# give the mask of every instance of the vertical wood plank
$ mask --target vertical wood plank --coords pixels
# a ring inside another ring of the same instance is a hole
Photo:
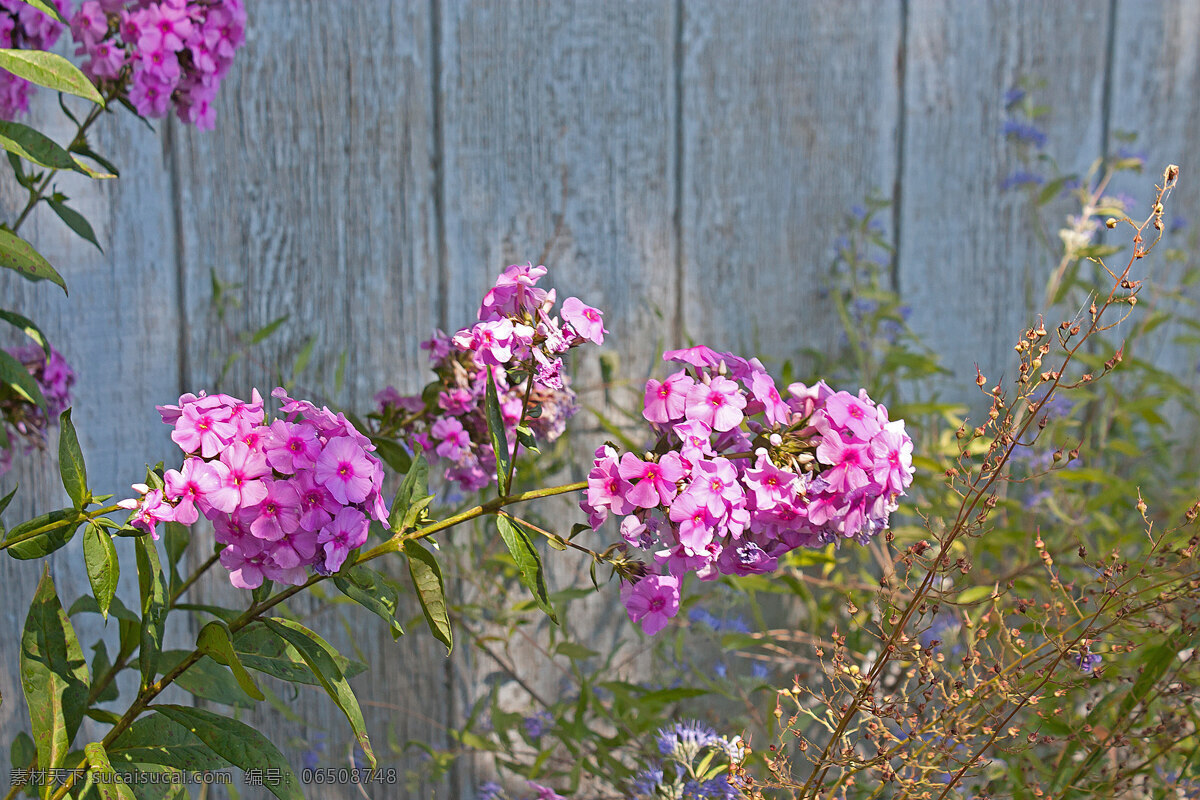
[[[910,323],[953,371],[951,397],[956,401],[969,397],[975,362],[992,381],[1016,369],[1012,346],[1023,327],[1033,321],[1056,258],[1040,247],[1026,215],[1027,197],[1003,186],[1005,178],[1022,167],[1015,147],[1004,138],[1005,93],[1023,78],[1045,79],[1045,87],[1036,93],[1036,102],[1050,106],[1053,112],[1038,125],[1046,135],[1045,152],[1054,155],[1063,171],[1083,174],[1102,151],[1102,111],[1108,17],[1107,4],[1074,2],[1048,4],[1017,2],[966,4],[936,0],[910,0],[906,71],[906,131],[903,162],[899,244],[899,289],[914,312]],[[1062,226],[1050,221],[1052,232]]]
[[[840,222],[848,209],[874,191],[890,197],[895,177],[900,4],[864,1],[832,4],[778,2],[738,4],[710,1],[684,2],[682,94],[683,120],[682,254],[685,332],[699,343],[779,360],[797,357],[802,347],[828,347],[837,341],[837,315],[822,295]]]
[[[73,416],[94,494],[132,495],[130,484],[145,479],[145,465],[169,457],[173,446],[153,407],[176,390],[177,334],[176,277],[172,230],[169,176],[160,138],[122,110],[97,122],[92,137],[93,148],[120,168],[120,180],[96,182],[76,176],[59,176],[54,184],[70,198],[69,204],[89,219],[104,250],[103,254],[74,234],[46,206],[40,207],[20,230],[63,275],[71,295],[46,282],[30,284],[6,270],[0,277],[1,304],[34,319],[75,370]],[[0,742],[8,743],[29,725],[18,672],[20,631],[42,567],[38,561],[17,561],[0,553],[0,709]],[[69,503],[57,473],[57,427],[49,432],[47,451],[14,457],[14,469],[0,481],[0,493],[19,485],[19,492],[4,516],[8,526]],[[89,589],[79,535],[51,558],[51,568],[61,600],[68,605]],[[42,89],[33,102],[29,122],[63,144],[74,134],[74,126],[62,115],[52,94]],[[89,661],[91,644],[105,632],[99,617],[81,614],[73,620]],[[132,550],[125,541],[117,544],[125,573],[120,594],[136,597]],[[5,217],[13,220],[25,197],[16,198],[15,184],[5,184]],[[101,728],[88,721],[82,735]],[[109,630],[109,653],[116,640]],[[0,759],[10,758],[6,746]]]
[[[505,266],[543,258],[560,298],[573,294],[604,310],[609,333],[603,349],[620,357],[622,376],[631,378],[637,389],[672,341],[671,328],[677,301],[674,144],[676,133],[674,50],[676,17],[673,0],[634,4],[524,0],[514,3],[472,3],[453,0],[442,4],[440,26],[446,319],[447,331],[473,323],[481,297]],[[596,643],[623,629],[615,584],[571,610],[575,625]],[[463,713],[483,690],[482,679],[494,666],[460,648],[456,656],[457,703]],[[559,696],[558,675],[532,647],[517,646],[515,661],[521,676],[545,696]],[[587,564],[554,551],[546,557],[552,588],[588,585]],[[559,531],[581,517],[573,502],[539,508]],[[598,378],[596,355],[587,353],[574,373],[576,389],[595,385]],[[460,797],[472,797],[478,778],[469,761],[461,765],[457,785]],[[604,434],[582,434],[577,447],[581,467]],[[580,396],[588,404],[603,404],[596,391]],[[571,424],[577,434],[585,421],[580,417]],[[467,591],[461,584],[448,591]]]
[[[277,364],[286,371],[309,336],[317,336],[311,368],[299,380],[298,395],[360,411],[370,410],[372,394],[390,383],[406,391],[419,388],[424,360],[417,344],[434,325],[436,262],[434,239],[431,20],[427,3],[328,4],[275,1],[250,3],[246,45],[220,95],[216,131],[181,130],[176,148],[186,324],[185,376],[187,389],[212,388],[238,333],[251,332],[286,313],[289,319],[246,360],[235,364],[222,388],[245,397],[253,385],[267,392],[275,385]],[[431,638],[416,630],[394,644],[384,627],[361,608],[301,599],[291,605],[319,632],[349,656],[365,661],[371,668],[354,682],[381,765],[405,770],[417,764],[410,753],[390,751],[389,743],[418,739],[446,743],[445,656]],[[298,695],[276,684],[292,720],[261,703],[249,719],[281,745],[298,771],[304,754],[324,736],[319,766],[349,767],[352,738],[346,720],[323,693],[302,688]],[[226,281],[242,283],[243,307],[230,312],[224,328],[209,313],[211,269]],[[219,568],[198,595],[246,603],[246,593],[233,591]],[[319,795],[330,798],[361,797],[358,786],[323,785]],[[419,781],[406,789],[411,796],[442,795],[444,784]],[[341,352],[346,354],[345,387],[336,392],[334,377]],[[403,614],[421,613],[410,593]]]
[[[1136,141],[1124,147],[1114,139],[1109,148],[1143,158],[1146,166],[1141,174],[1122,174],[1113,182],[1113,191],[1134,201],[1128,212],[1132,219],[1145,219],[1164,168],[1172,162],[1182,168],[1177,187],[1167,204],[1167,229],[1158,250],[1142,264],[1135,265],[1134,278],[1147,278],[1145,301],[1151,300],[1159,289],[1179,287],[1184,270],[1197,268],[1196,254],[1200,237],[1200,167],[1191,156],[1200,149],[1200,60],[1194,46],[1200,33],[1200,8],[1192,4],[1166,4],[1129,0],[1119,0],[1114,38],[1110,131],[1136,134]],[[1197,385],[1197,349],[1171,342],[1175,335],[1192,332],[1174,323],[1158,328],[1135,355],[1166,369],[1186,384]],[[1194,316],[1196,307],[1156,300],[1154,306]],[[1170,263],[1165,257],[1165,248],[1181,248],[1187,257]],[[1194,302],[1200,299],[1200,291],[1194,283],[1183,288],[1183,294]],[[1128,245],[1128,237],[1114,238],[1114,243]],[[1138,318],[1147,312],[1139,307]]]

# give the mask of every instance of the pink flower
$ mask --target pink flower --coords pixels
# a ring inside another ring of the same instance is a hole
[[[251,525],[251,531],[255,537],[268,541],[277,541],[298,530],[301,514],[301,504],[299,494],[289,481],[281,480],[266,481],[267,494],[258,507],[259,511],[258,515]]]
[[[230,581],[236,588],[252,590],[261,586],[264,580],[263,565],[269,555],[265,552],[261,551],[252,554],[246,552],[236,545],[229,545],[220,552],[219,559],[221,563],[230,573]]]
[[[269,474],[270,470],[263,455],[252,451],[243,443],[234,443],[221,453],[220,461],[212,462],[220,481],[218,488],[207,495],[209,503],[215,508],[226,513],[233,513],[238,507],[246,508],[257,505],[267,496],[267,488],[261,478]]]
[[[648,421],[663,424],[682,418],[684,414],[688,392],[696,385],[694,380],[685,372],[681,371],[668,377],[661,383],[653,379],[648,380],[645,389],[643,415]]]
[[[120,507],[130,509],[135,512],[130,524],[135,527],[143,529],[150,533],[153,539],[157,540],[159,536],[156,531],[157,522],[165,522],[174,521],[174,508],[163,500],[162,491],[157,489],[144,492],[141,500],[124,500],[118,503]],[[135,489],[139,489],[140,485],[135,485]]]
[[[873,438],[870,445],[871,455],[874,460],[873,477],[875,482],[883,487],[884,491],[895,495],[903,494],[906,487],[911,484],[913,478],[912,457],[913,441],[901,431],[885,429]]]
[[[838,428],[850,430],[861,442],[868,442],[880,429],[877,413],[873,405],[846,392],[838,392],[827,399],[824,408],[824,415]]]
[[[577,297],[568,297],[562,304],[561,314],[564,321],[583,339],[594,343],[598,345],[602,344],[604,335],[607,331],[603,328],[602,312],[584,304]]]
[[[198,403],[192,402],[184,405],[170,437],[187,453],[193,453],[199,450],[202,457],[208,459],[218,455],[233,438],[237,431],[236,425],[229,423],[230,413],[226,408],[202,409]]]
[[[671,452],[666,454],[657,462],[644,462],[632,453],[625,453],[620,460],[619,469],[619,476],[629,482],[638,481],[626,494],[626,499],[635,506],[648,509],[661,505],[668,505],[675,497],[677,493],[676,482],[684,476],[685,472],[679,454]]]
[[[729,431],[741,424],[744,416],[742,410],[747,403],[736,382],[714,375],[708,385],[696,384],[689,390],[686,401],[686,418],[705,423],[718,432]]]
[[[439,419],[431,428],[432,436],[442,440],[436,447],[437,456],[453,461],[457,461],[462,453],[470,451],[470,438],[459,420],[452,417]]]
[[[678,612],[680,600],[680,579],[672,575],[662,576],[651,575],[644,578],[634,585],[624,584],[621,588],[621,598],[631,622],[639,623],[644,633],[654,635],[666,627],[668,620]]]
[[[282,474],[294,474],[300,469],[313,467],[322,450],[315,427],[306,423],[293,424],[283,420],[277,420],[272,423],[264,440],[264,450],[266,458],[271,467]]]
[[[713,540],[718,519],[711,511],[708,504],[694,493],[685,492],[672,503],[669,512],[670,519],[678,524],[678,541],[689,555],[699,554]]]
[[[316,464],[316,480],[327,488],[332,496],[341,504],[358,503],[364,501],[372,488],[375,466],[361,447],[348,437],[339,437],[328,440]]]
[[[369,523],[366,517],[355,508],[343,508],[332,521],[322,529],[317,541],[323,546],[325,554],[324,567],[328,572],[335,572],[341,568],[350,552],[365,543],[368,537]]]
[[[210,465],[199,458],[192,457],[185,460],[182,471],[168,470],[164,476],[167,497],[176,501],[175,521],[188,525],[195,523],[199,515],[197,505],[208,507],[207,494],[219,488],[220,482],[218,474]]]
[[[319,530],[327,524],[339,510],[343,507],[322,484],[318,483],[311,470],[305,470],[292,479],[292,483],[298,495],[301,513],[299,526],[306,530]]]

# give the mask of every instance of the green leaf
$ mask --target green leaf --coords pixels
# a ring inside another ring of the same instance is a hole
[[[37,755],[34,743],[27,733],[20,731],[14,738],[10,747],[10,765],[14,768],[27,768],[32,766]]]
[[[69,152],[40,132],[26,125],[12,121],[0,120],[0,147],[40,167],[57,170],[76,170],[76,165]]]
[[[423,612],[432,634],[447,647],[447,656],[453,650],[453,635],[446,604],[443,577],[436,557],[419,543],[413,540],[406,540],[403,545],[407,559],[411,578],[418,595]]]
[[[394,641],[405,633],[395,617],[398,606],[399,587],[396,582],[380,573],[365,566],[352,566],[334,576],[334,583],[344,594],[388,623]]]
[[[262,624],[254,624],[240,631],[234,636],[234,646],[243,664],[247,667],[285,681],[315,686],[321,685],[316,675],[308,668],[294,648]],[[344,677],[351,678],[365,671],[366,665],[338,654],[335,660]]]
[[[79,236],[92,244],[99,250],[103,252],[91,224],[78,212],[61,202],[53,199],[46,199],[53,211]]]
[[[29,5],[46,14],[62,24],[69,24],[67,20],[63,18],[59,11],[53,5],[42,0],[22,0],[25,4]]]
[[[511,457],[505,432],[505,428],[498,399],[497,390],[490,368],[487,372],[487,383],[485,404],[489,434],[492,446],[496,455],[499,497],[507,496],[509,488],[509,472]]]
[[[110,672],[112,665],[103,639],[92,646],[95,653],[92,663],[92,674],[98,682],[102,680],[104,676]],[[93,698],[93,702],[104,702],[119,699],[119,690],[115,680],[110,680],[98,694]],[[86,713],[94,719],[96,714],[113,713],[90,707]],[[92,691],[95,692],[94,685]]]
[[[335,659],[337,651],[314,632],[295,622],[280,618],[273,618],[265,622],[269,628],[292,645],[318,679],[325,690],[347,717],[354,731],[356,740],[366,756],[373,769],[378,765],[366,731],[366,727],[359,704]]]
[[[397,534],[409,529],[414,525],[420,509],[413,513],[414,506],[422,499],[428,497],[428,464],[423,455],[418,452],[396,494],[390,513],[391,530]]]
[[[283,755],[262,733],[246,724],[199,708],[165,704],[153,706],[153,710],[185,728],[218,755],[242,769],[278,770],[283,779],[276,783],[265,782],[266,788],[281,800],[305,800],[298,780]]]
[[[15,49],[0,49],[0,67],[31,82],[50,89],[78,96],[104,107],[104,100],[94,85],[79,68],[63,57],[53,53],[43,51]]]
[[[554,652],[559,655],[564,655],[572,659],[584,659],[593,657],[599,655],[599,653],[584,646],[573,642],[565,641],[559,644]]]
[[[69,617],[81,613],[101,613],[98,602],[92,595],[82,595],[72,604],[68,611]],[[134,623],[140,623],[140,617],[124,605],[119,597],[113,597],[109,609],[110,613],[119,619]]]
[[[167,612],[167,591],[155,544],[148,534],[135,538],[135,548],[141,608],[140,643],[139,660],[143,688],[153,683],[157,672],[157,665],[162,646],[165,619]]]
[[[32,403],[45,410],[46,406],[45,399],[37,382],[22,363],[6,351],[0,349],[0,384],[8,384],[17,395],[26,401]]]
[[[553,609],[547,598],[547,592],[541,558],[524,527],[511,518],[504,515],[498,515],[496,519],[499,531],[520,572],[521,582],[530,590],[537,604],[554,622],[558,621]]]
[[[17,492],[16,486],[14,489],[2,498],[0,498],[0,515],[4,512]]]
[[[411,469],[412,459],[404,448],[390,439],[380,436],[371,436],[371,441],[375,446],[375,454],[380,458],[393,470],[399,474],[403,474]]]
[[[50,280],[67,292],[65,281],[57,271],[29,243],[7,230],[0,230],[0,266],[17,272],[30,281]]]
[[[83,544],[85,563],[91,587],[101,614],[107,620],[109,607],[115,594],[119,578],[119,562],[116,549],[109,534],[95,522],[89,522],[85,528]]]
[[[68,408],[61,413],[59,420],[60,427],[58,452],[60,476],[68,496],[74,501],[76,508],[83,509],[88,503],[91,494],[87,487],[87,479],[84,461],[75,429],[71,420],[71,409]]]
[[[79,511],[72,507],[49,512],[21,524],[9,531],[4,543],[15,542],[6,546],[9,555],[19,560],[28,560],[41,558],[59,549],[72,539],[82,521]],[[31,532],[45,526],[49,527],[30,538],[17,541]]]
[[[86,745],[84,751],[88,759],[89,767],[88,783],[96,788],[101,800],[135,800],[134,794],[113,768],[103,744],[95,741]]]
[[[94,169],[77,156],[72,155],[72,160],[76,171],[83,173],[96,180],[115,179],[117,174],[110,172],[101,172]]]
[[[272,335],[282,324],[288,320],[288,316],[286,314],[268,323],[252,335],[249,340],[249,344],[252,345],[260,343]]]
[[[205,656],[193,663],[175,679],[174,684],[197,697],[226,705],[249,709],[256,705],[256,699],[246,693],[230,670],[219,664],[210,657]],[[164,674],[176,668],[192,652],[185,650],[163,650],[158,661],[160,674]]]
[[[113,163],[102,157],[84,145],[72,147],[71,152],[88,158],[97,163],[108,172],[101,177],[110,177],[114,178],[119,177],[119,171],[113,164]],[[77,165],[82,168],[87,169],[85,165],[81,164],[78,159],[75,159]]]
[[[148,715],[138,719],[112,743],[109,749],[110,759],[125,764],[154,764],[187,771],[219,770],[230,766],[229,762],[217,754],[189,731],[164,716]]]
[[[0,309],[0,319],[4,319],[20,329],[43,349],[45,355],[48,360],[51,352],[47,338],[33,321],[17,313]]]
[[[230,630],[223,621],[211,621],[203,627],[198,635],[197,648],[218,663],[230,668],[240,687],[249,695],[259,701],[266,699],[246,669],[241,663],[233,647]]]
[[[29,610],[21,637],[20,670],[21,683],[29,710],[39,767],[44,770],[62,767],[85,711],[89,689],[88,669],[84,656],[68,616],[62,607],[46,564]]]

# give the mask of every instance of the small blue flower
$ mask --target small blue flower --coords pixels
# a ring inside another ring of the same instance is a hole
[[[1000,187],[1002,191],[1007,191],[1021,186],[1040,185],[1044,182],[1043,178],[1035,173],[1024,170],[1016,170],[1004,178],[1001,183]]]
[[[769,674],[769,670],[767,666],[761,662],[756,662],[752,665],[751,672],[752,676],[757,679],[766,679]]]
[[[1100,654],[1091,653],[1089,648],[1085,647],[1075,656],[1075,664],[1082,672],[1089,673],[1094,673],[1100,666],[1103,660]]]
[[[1007,120],[1002,127],[1002,133],[1008,138],[1024,143],[1030,144],[1037,149],[1043,148],[1047,141],[1047,134],[1034,125],[1016,120]]]
[[[1026,96],[1026,91],[1019,87],[1013,87],[1006,92],[1004,96],[1004,105],[1006,109],[1010,108],[1023,100]]]
[[[703,748],[720,743],[720,739],[715,730],[697,720],[686,720],[660,729],[657,736],[657,743],[660,753],[682,763],[689,763]]]
[[[539,739],[554,723],[554,717],[548,712],[543,710],[536,713],[523,719],[522,723],[527,734],[530,739]]]
[[[722,661],[717,661],[713,667],[713,671],[716,676],[720,678],[725,678],[727,675],[727,665]]]
[[[498,800],[503,792],[503,787],[497,783],[492,781],[488,781],[481,784],[477,790],[477,800]]]

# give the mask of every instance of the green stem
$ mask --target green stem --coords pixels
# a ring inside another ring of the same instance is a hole
[[[51,522],[29,531],[25,532],[18,536],[7,539],[0,543],[0,551],[29,540],[48,531],[64,527],[72,524],[77,525],[92,521],[98,517],[120,510],[120,506],[112,505],[90,512],[80,511],[75,520],[66,522],[62,521]]]
[[[169,607],[173,608],[181,595],[189,588],[209,569],[216,564],[219,559],[220,549],[211,556],[176,589],[169,599]]]
[[[30,197],[11,229],[15,234],[35,207],[44,197],[44,193],[53,179],[61,170],[55,168],[51,168],[38,186],[30,188]],[[78,123],[76,132],[67,148],[68,152],[85,143],[87,132],[105,109],[103,106],[94,105],[82,123]],[[116,98],[117,90],[113,89],[105,99],[106,105]]]
[[[528,377],[526,383],[526,390],[523,398],[521,411],[516,428],[523,426],[529,409],[529,404],[534,383],[534,364],[532,359],[527,366]],[[514,435],[517,439],[513,445],[513,450],[509,462],[509,468],[506,486],[511,489],[516,467],[516,455],[519,444],[519,436],[514,430]],[[507,438],[502,436],[505,440],[505,446],[507,447]]]
[[[409,533],[399,532],[383,543],[359,555],[354,564],[359,564],[399,550],[403,541],[421,539],[466,521],[497,512],[505,506],[541,498],[582,491],[588,484],[584,481],[534,490],[495,499]],[[141,690],[134,702],[102,740],[101,744],[106,748],[121,735],[161,692],[203,656],[198,649],[193,651],[157,681]],[[314,575],[302,585],[290,587],[252,606],[229,625],[230,633],[235,633],[255,621],[267,611],[292,596],[330,577],[323,575]],[[63,785],[52,795],[52,800],[63,800],[74,784],[74,773],[70,773]],[[215,563],[215,555],[197,571],[197,575]],[[86,757],[80,767],[87,768]]]

